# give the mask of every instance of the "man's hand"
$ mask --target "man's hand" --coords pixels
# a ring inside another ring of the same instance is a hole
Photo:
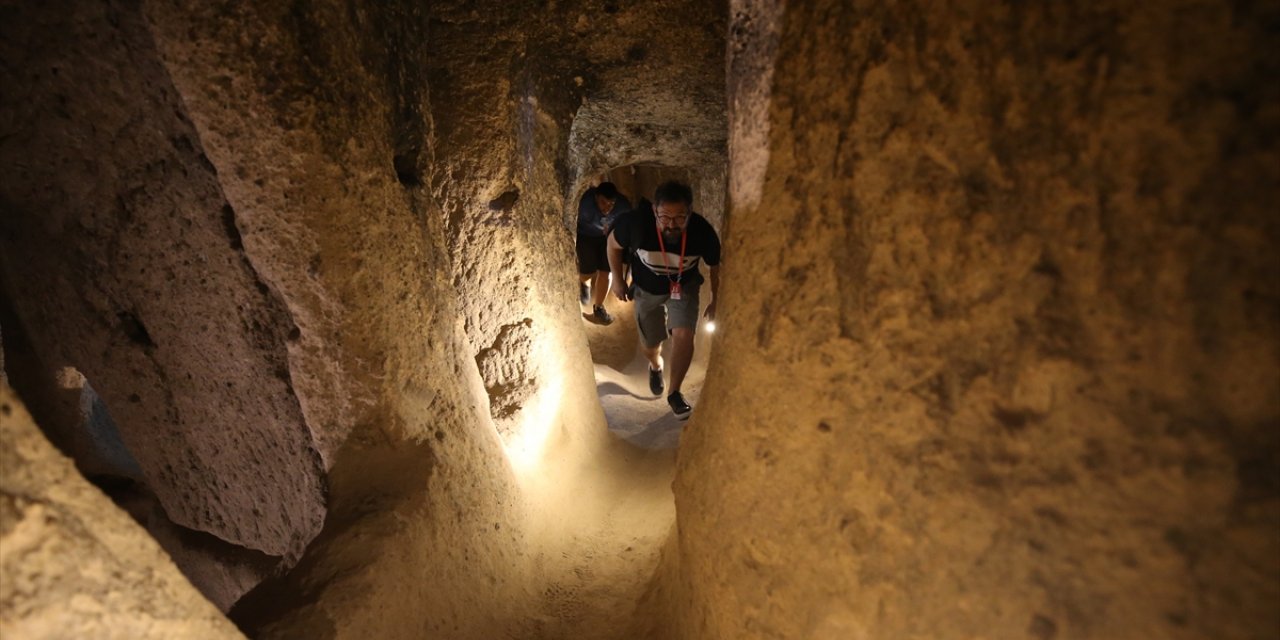
[[[615,234],[611,232],[608,236],[607,245],[607,255],[610,267],[614,295],[621,301],[626,302],[631,299],[627,282],[624,258],[624,249],[619,243]]]
[[[613,293],[621,302],[627,302],[631,300],[631,296],[629,294],[629,288],[624,277],[619,273],[615,272],[612,279],[614,284],[613,287]]]
[[[709,303],[705,312],[705,316],[708,321],[714,321],[716,312],[716,306],[719,296],[719,274],[720,266],[709,266],[709,271],[711,290],[711,302]]]

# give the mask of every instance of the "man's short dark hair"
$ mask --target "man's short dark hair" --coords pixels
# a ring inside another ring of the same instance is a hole
[[[615,184],[611,182],[603,182],[596,187],[596,193],[601,196],[610,201],[615,201],[617,198],[619,193]]]
[[[689,186],[677,181],[669,181],[658,186],[655,192],[655,206],[670,202],[682,202],[688,206],[692,206],[693,194]]]

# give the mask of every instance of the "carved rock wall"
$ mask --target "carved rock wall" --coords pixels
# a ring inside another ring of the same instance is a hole
[[[1280,625],[1280,482],[1280,350],[1276,264],[1280,96],[1274,82],[1275,9],[1261,4],[1202,1],[1131,5],[1123,3],[787,3],[735,1],[730,44],[732,207],[726,250],[722,327],[698,412],[682,446],[676,490],[680,572],[672,595],[683,637],[932,638],[1266,638]],[[752,81],[772,67],[772,84]],[[759,183],[736,182],[755,169]]]
[[[98,638],[243,638],[236,628],[190,585],[151,537],[78,473],[75,467],[45,439],[11,389],[0,384],[0,503],[0,633],[7,638],[93,637]]]
[[[0,153],[5,176],[0,197],[0,240],[5,290],[45,366],[53,370],[71,366],[83,373],[101,396],[169,517],[179,524],[270,555],[297,557],[324,521],[321,459],[293,386],[288,354],[298,330],[277,288],[260,275],[245,252],[241,220],[230,203],[136,7],[127,3],[78,4],[9,6],[3,32],[5,134]]]
[[[429,14],[419,3],[281,5],[264,2],[153,4],[146,7],[166,65],[182,93],[230,200],[246,221],[245,246],[259,268],[284,293],[302,335],[290,354],[301,403],[326,457],[331,485],[326,525],[296,569],[240,601],[231,614],[257,637],[417,637],[466,628],[479,637],[499,635],[519,602],[522,506],[499,440],[485,409],[486,399],[450,276],[455,260],[446,243],[446,223],[431,192],[432,163],[448,164],[451,156],[438,148],[428,77]],[[497,601],[487,608],[477,605],[484,597]]]

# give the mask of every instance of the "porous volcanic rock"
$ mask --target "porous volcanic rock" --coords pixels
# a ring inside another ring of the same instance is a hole
[[[293,385],[289,351],[298,329],[278,289],[248,260],[241,231],[246,223],[230,202],[159,56],[143,16],[132,5],[75,3],[69,6],[15,5],[7,8],[2,32],[4,136],[0,156],[5,175],[1,191],[0,242],[5,289],[31,343],[49,369],[76,368],[96,388],[167,515],[180,525],[268,555],[296,558],[319,531],[324,517],[324,481],[320,456]]]
[[[0,496],[0,634],[7,638],[243,638],[233,625],[188,582],[150,536],[79,473],[70,460],[59,453],[41,433],[9,387],[0,384]]]
[[[1269,638],[1280,628],[1280,393],[1280,332],[1277,272],[1280,98],[1274,79],[1275,6],[1208,1],[1166,3],[784,2],[734,1],[730,48],[732,204],[720,332],[700,404],[682,446],[676,487],[679,573],[671,594],[683,638]]]

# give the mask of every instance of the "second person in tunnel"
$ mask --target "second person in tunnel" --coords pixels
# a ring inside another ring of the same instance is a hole
[[[702,261],[708,265],[711,295],[705,314],[709,321],[714,319],[718,288],[721,247],[717,233],[706,219],[692,210],[692,189],[687,185],[672,181],[658,186],[651,207],[644,203],[618,221],[608,239],[608,258],[613,277],[615,295],[623,302],[634,298],[636,319],[644,354],[649,363],[650,390],[657,396],[664,392],[663,363],[660,353],[663,342],[670,336],[672,345],[667,401],[675,415],[682,420],[688,418],[692,410],[681,391],[681,386],[692,360],[703,279],[698,267]],[[625,272],[629,262],[632,279],[631,286],[626,286]]]
[[[579,203],[579,213],[577,230],[576,251],[580,277],[580,304],[592,303],[592,313],[586,317],[593,322],[606,325],[612,323],[613,319],[603,306],[609,287],[609,266],[606,248],[606,239],[612,227],[622,214],[630,209],[630,202],[621,194],[613,183],[607,181],[585,191]]]

